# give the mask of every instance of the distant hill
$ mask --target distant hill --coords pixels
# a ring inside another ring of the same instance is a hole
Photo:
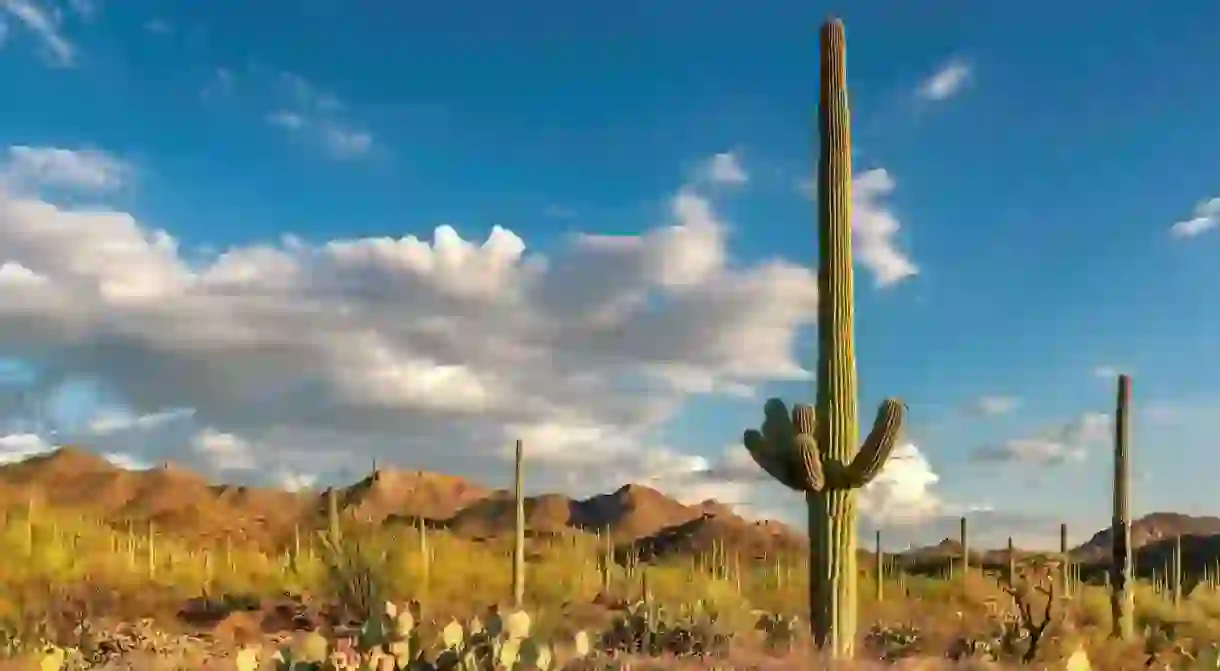
[[[0,467],[0,507],[24,506],[32,499],[39,505],[80,508],[115,526],[152,521],[163,531],[212,542],[226,536],[269,545],[288,541],[296,528],[321,528],[325,522],[328,490],[298,492],[210,483],[201,475],[168,464],[144,471],[127,471],[84,449],[68,447]],[[634,544],[646,558],[703,553],[722,546],[728,553],[759,560],[808,552],[805,534],[774,521],[751,521],[734,514],[729,506],[711,500],[688,506],[649,487],[631,483],[608,493],[577,500],[555,492],[526,498],[525,519],[530,536],[605,533],[618,545]],[[444,528],[459,536],[474,539],[498,538],[511,532],[515,518],[511,491],[492,489],[457,476],[413,470],[382,469],[353,484],[336,490],[341,514],[373,524],[425,522],[431,528]],[[1193,572],[1220,562],[1220,518],[1157,512],[1135,520],[1131,528],[1139,573],[1166,565],[1176,536],[1182,536],[1185,568]],[[961,556],[957,540],[945,539],[936,544],[892,555],[900,564],[914,570],[941,568],[948,559]],[[1098,569],[1109,557],[1109,529],[1103,529],[1070,553],[1073,560]],[[1006,550],[971,548],[971,563],[999,566],[1007,562]],[[872,555],[862,547],[859,557],[867,561]],[[1018,548],[1018,557],[1030,554]]]

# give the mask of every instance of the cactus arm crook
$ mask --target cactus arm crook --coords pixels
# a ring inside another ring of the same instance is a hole
[[[803,491],[803,484],[793,469],[790,455],[781,454],[776,444],[765,437],[757,430],[752,429],[745,431],[743,438],[744,445],[752,458],[765,472],[781,484],[793,490]]]
[[[794,442],[800,463],[799,470],[801,486],[799,490],[809,492],[820,492],[826,487],[826,480],[820,453],[813,435],[803,433],[796,436]]]

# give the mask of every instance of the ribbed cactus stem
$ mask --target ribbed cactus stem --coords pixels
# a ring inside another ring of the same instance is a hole
[[[1110,570],[1110,593],[1113,628],[1111,636],[1130,641],[1134,636],[1134,591],[1129,508],[1129,438],[1130,424],[1129,407],[1131,391],[1131,377],[1119,374],[1118,378],[1114,433],[1113,514],[1111,535],[1112,549],[1112,560]]]
[[[517,440],[515,447],[514,491],[515,511],[514,546],[512,569],[512,581],[513,603],[516,608],[521,608],[524,601],[524,590],[525,586],[524,563],[525,556],[524,547],[525,523],[522,462],[523,462],[523,444],[522,440]]]
[[[966,516],[962,516],[960,519],[959,539],[961,547],[961,574],[960,579],[964,597],[968,588],[967,576],[969,567],[969,547],[968,524]]]
[[[1059,530],[1059,543],[1060,565],[1059,569],[1062,592],[1065,596],[1071,596],[1072,592],[1070,560],[1069,561],[1067,527],[1066,523],[1060,523]]]
[[[156,559],[155,541],[156,533],[154,521],[148,521],[148,535],[147,544],[146,567],[147,576],[151,579],[155,577]]]
[[[871,481],[882,468],[898,439],[905,407],[894,398],[883,402],[868,438],[858,448],[857,393],[854,347],[851,202],[852,180],[850,126],[846,84],[844,27],[840,21],[831,19],[821,27],[821,77],[819,103],[818,226],[819,256],[818,347],[816,409],[797,403],[791,413],[780,399],[770,399],[764,407],[765,419],[761,431],[751,430],[744,434],[745,447],[762,469],[783,485],[805,494],[808,512],[810,553],[809,565],[810,622],[815,643],[837,661],[854,658],[857,621],[856,490]]]
[[[328,534],[330,542],[336,547],[340,547],[342,536],[338,506],[337,491],[332,487],[327,490],[328,516]]]
[[[877,602],[882,602],[884,595],[884,583],[885,575],[884,556],[882,550],[882,544],[881,531],[876,529],[875,536],[875,550],[874,563],[875,561],[874,574],[876,583],[874,597]]]
[[[1013,539],[1010,535],[1007,539],[1007,579],[1010,585],[1016,585],[1016,557]]]
[[[430,587],[431,552],[429,548],[426,524],[424,518],[420,517],[418,521],[419,551],[421,566],[420,590],[421,594],[420,602],[422,606],[427,606]]]
[[[1172,591],[1172,602],[1175,607],[1180,606],[1182,598],[1182,547],[1181,536],[1179,533],[1175,538],[1172,562],[1172,581],[1171,585]]]

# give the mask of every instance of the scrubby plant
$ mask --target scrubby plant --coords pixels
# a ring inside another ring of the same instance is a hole
[[[503,617],[493,608],[484,621],[473,617],[465,626],[454,618],[441,631],[440,642],[434,654],[429,654],[417,628],[420,607],[415,603],[402,607],[387,601],[383,613],[364,622],[354,640],[330,641],[320,633],[313,632],[294,645],[282,647],[267,659],[261,659],[258,648],[247,647],[238,652],[237,671],[434,671],[545,671],[560,668],[563,662],[587,656],[590,652],[588,635],[582,632],[576,634],[567,649],[556,647],[531,636],[531,618],[525,611],[514,611]]]

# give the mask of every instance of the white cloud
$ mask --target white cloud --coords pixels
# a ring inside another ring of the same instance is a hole
[[[340,114],[348,107],[338,96],[322,90],[300,75],[289,72],[280,72],[276,78],[279,87],[285,94],[284,107],[267,114],[266,119],[269,124],[291,132],[306,134],[325,149],[332,157],[342,160],[358,158],[368,155],[374,149],[374,137],[368,130],[361,128],[350,121],[341,119]]]
[[[9,17],[38,40],[51,64],[62,67],[70,67],[75,65],[77,54],[76,46],[63,34],[61,12],[50,10],[32,0],[0,0],[0,18]]]
[[[1170,230],[1172,236],[1178,238],[1188,238],[1200,235],[1220,225],[1220,196],[1198,203],[1192,213],[1190,218],[1173,224]]]
[[[1110,414],[1093,412],[1083,414],[1066,423],[1043,430],[1033,437],[1025,437],[1009,440],[999,445],[987,446],[975,450],[971,457],[975,462],[1016,462],[1045,467],[1061,465],[1068,462],[1078,462],[1085,458],[1090,448],[1106,440],[1110,434],[1112,423]]]
[[[973,414],[985,416],[996,416],[1010,413],[1018,407],[1019,403],[1019,399],[1007,396],[988,395],[980,397],[972,401],[967,407],[967,411]]]
[[[940,101],[948,99],[960,91],[970,80],[972,73],[969,64],[959,59],[953,59],[946,63],[919,86],[918,95],[925,100],[934,101]]]
[[[246,471],[255,469],[257,465],[254,455],[254,447],[245,440],[231,433],[220,432],[211,428],[206,428],[194,436],[191,447],[213,468],[220,471]]]
[[[0,464],[17,462],[49,451],[54,448],[40,436],[32,433],[18,433],[0,436]]]
[[[883,201],[894,190],[895,182],[885,169],[873,169],[855,177],[853,181],[853,216],[854,251],[856,259],[874,275],[875,284],[880,287],[888,286],[918,274],[919,269],[897,245],[895,237],[900,227],[899,221]]]
[[[370,133],[362,130],[346,128],[332,124],[326,124],[323,129],[323,135],[326,144],[332,154],[337,158],[352,158],[362,156],[368,153],[373,145],[373,139]]]
[[[940,479],[918,447],[910,442],[896,446],[878,476],[860,491],[859,506],[862,515],[873,524],[901,526],[923,522],[940,513],[944,504],[934,488]]]
[[[116,467],[131,471],[140,470],[149,470],[153,465],[136,457],[130,454],[119,452],[107,452],[101,456]]]
[[[129,180],[132,171],[129,165],[114,155],[97,150],[23,146],[9,147],[7,160],[0,164],[0,187],[16,191],[62,188],[85,192],[107,192],[120,188]]]
[[[885,168],[875,168],[853,176],[852,208],[853,250],[855,260],[873,274],[874,284],[880,288],[891,286],[918,274],[919,270],[908,254],[899,248],[895,238],[902,225],[885,201],[897,185]],[[812,199],[816,193],[816,186],[811,180],[800,191]]]
[[[704,163],[701,172],[703,178],[715,184],[740,185],[748,182],[749,177],[742,164],[738,155],[731,151],[716,154]]]
[[[0,194],[0,261],[41,280],[0,282],[0,357],[29,361],[54,379],[88,371],[131,415],[93,421],[90,445],[150,462],[179,461],[210,469],[244,469],[245,477],[346,478],[375,456],[381,463],[461,474],[497,484],[505,482],[512,440],[525,437],[531,487],[590,493],[655,475],[662,484],[707,464],[660,439],[660,431],[694,393],[740,393],[763,381],[809,377],[792,355],[797,329],[809,325],[816,310],[816,283],[810,269],[777,261],[741,266],[729,265],[725,225],[708,198],[689,188],[674,194],[663,223],[637,236],[576,235],[547,256],[529,253],[524,240],[498,227],[482,242],[465,241],[453,227],[438,226],[431,241],[414,237],[341,239],[314,245],[295,240],[235,247],[199,263],[166,232],[148,229],[129,213],[61,208],[34,195]],[[175,412],[172,421],[144,420],[143,430],[117,430],[135,418]],[[741,492],[692,487],[682,496],[737,495]]]

